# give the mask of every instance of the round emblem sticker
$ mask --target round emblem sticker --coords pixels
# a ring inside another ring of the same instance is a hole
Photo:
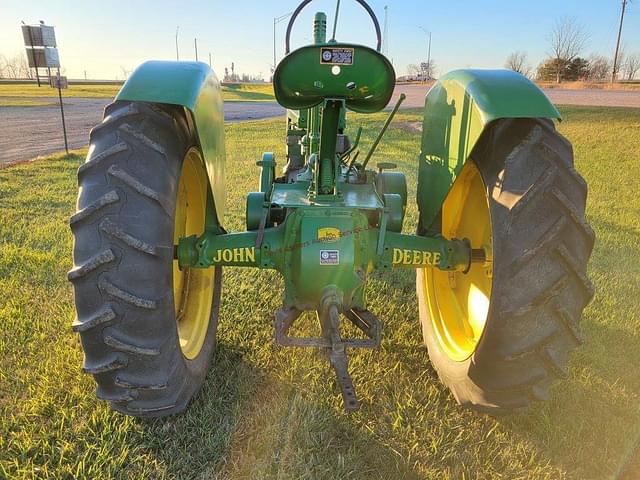
[[[331,61],[332,57],[332,55],[331,51],[327,50],[323,52],[323,60],[327,62]]]

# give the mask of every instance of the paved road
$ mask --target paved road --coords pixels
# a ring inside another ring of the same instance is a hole
[[[0,123],[2,130],[0,137],[0,164],[26,160],[63,150],[63,144],[58,105],[36,107],[0,107]],[[89,130],[101,120],[103,110],[110,100],[104,99],[70,98],[65,101],[69,142],[72,149],[84,147],[87,143]],[[549,89],[545,91],[554,103],[562,105],[580,105],[634,107],[640,108],[640,91],[624,91],[589,89],[582,90]],[[226,102],[225,107],[225,119],[229,122],[275,117],[283,114],[284,110],[274,102]],[[399,85],[393,102],[402,91],[408,96],[403,108],[423,107],[427,87],[419,85]],[[56,101],[50,98],[37,99],[33,100]]]
[[[60,116],[59,106],[55,104],[46,106],[32,107],[0,107],[0,123],[2,130],[0,134],[0,164],[28,160],[40,156],[64,150],[64,144]],[[71,98],[65,100],[65,115],[70,149],[81,148],[87,145],[90,129],[101,121],[104,107],[110,103],[109,99]],[[272,117],[284,114],[284,109],[274,102],[226,102],[225,107],[225,121],[232,122]],[[50,98],[38,99],[48,103],[56,100]]]
[[[631,91],[619,90],[586,89],[578,90],[556,89],[544,89],[545,93],[555,104],[562,105],[608,106],[615,107],[633,107],[640,108],[640,90]],[[403,105],[404,108],[416,108],[423,107],[425,97],[428,87],[420,85],[398,85],[392,101],[395,102],[400,93],[404,93],[408,96]]]

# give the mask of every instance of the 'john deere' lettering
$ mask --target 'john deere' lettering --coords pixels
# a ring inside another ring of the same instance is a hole
[[[394,248],[393,251],[393,265],[423,265],[436,266],[440,263],[441,255],[439,252],[412,250],[405,250]]]
[[[238,264],[247,263],[255,263],[255,246],[250,248],[238,248],[217,250],[213,258],[213,264],[230,263]]]

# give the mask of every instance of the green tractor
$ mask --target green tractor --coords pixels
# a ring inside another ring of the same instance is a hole
[[[89,154],[78,172],[80,188],[76,212],[70,221],[74,237],[74,268],[68,273],[75,290],[77,318],[72,328],[79,333],[85,356],[83,370],[96,378],[98,396],[119,412],[140,417],[166,416],[184,411],[203,383],[214,351],[224,266],[276,269],[284,279],[283,306],[275,312],[275,342],[280,346],[321,348],[335,372],[346,410],[357,410],[360,405],[348,368],[348,350],[380,346],[382,323],[366,306],[366,284],[373,270],[415,269],[419,318],[431,362],[460,404],[491,414],[506,413],[546,398],[551,382],[566,375],[567,355],[582,342],[579,325],[580,315],[595,291],[585,274],[595,235],[585,220],[586,183],[574,169],[572,147],[553,127],[560,114],[535,84],[511,71],[457,70],[442,77],[426,95],[421,148],[416,145],[418,222],[416,234],[402,233],[408,197],[405,177],[387,158],[371,167],[377,147],[404,97],[400,98],[373,145],[360,156],[360,131],[351,139],[345,133],[347,111],[370,114],[385,109],[393,96],[396,75],[390,62],[380,51],[382,41],[378,19],[364,0],[356,0],[371,15],[377,36],[377,49],[338,41],[327,38],[327,16],[316,13],[313,28],[314,44],[290,51],[290,34],[297,16],[312,0],[304,0],[287,26],[286,55],[274,71],[273,86],[278,103],[286,108],[286,161],[279,169],[273,153],[265,153],[260,161],[259,191],[246,197],[246,232],[230,233],[225,230],[225,149],[222,87],[209,67],[199,62],[146,62],[133,73],[91,134]],[[319,337],[294,337],[291,328],[305,311],[317,312]],[[356,327],[356,339],[343,336],[346,323]]]

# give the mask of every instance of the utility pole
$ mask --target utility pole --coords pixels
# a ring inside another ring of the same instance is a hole
[[[195,59],[197,63],[198,60],[198,53],[197,42],[197,38],[194,38],[195,55]]]
[[[418,27],[422,30],[423,30],[426,35],[428,35],[428,56],[427,60],[428,72],[429,80],[430,80],[432,76],[431,67],[431,50],[432,32],[427,30],[423,27]]]
[[[388,41],[388,7],[389,6],[385,5],[384,10],[385,14],[384,21],[383,46],[384,44],[383,50],[383,54],[388,57],[388,48],[389,50]]]
[[[624,18],[627,2],[629,0],[622,0],[622,7],[620,21],[619,29],[617,39],[616,47],[613,66],[611,83],[615,82],[618,71],[618,59],[621,36],[623,25]]]
[[[277,25],[291,16],[294,12],[290,12],[279,17],[274,17],[273,20],[273,70],[274,72],[277,64],[277,53],[276,42],[277,40],[276,35],[276,31]]]
[[[179,26],[177,26],[175,35],[175,39],[176,57],[176,61],[179,61],[179,57],[178,40]]]
[[[210,52],[209,53],[209,65],[211,69],[212,67],[212,56]]]

